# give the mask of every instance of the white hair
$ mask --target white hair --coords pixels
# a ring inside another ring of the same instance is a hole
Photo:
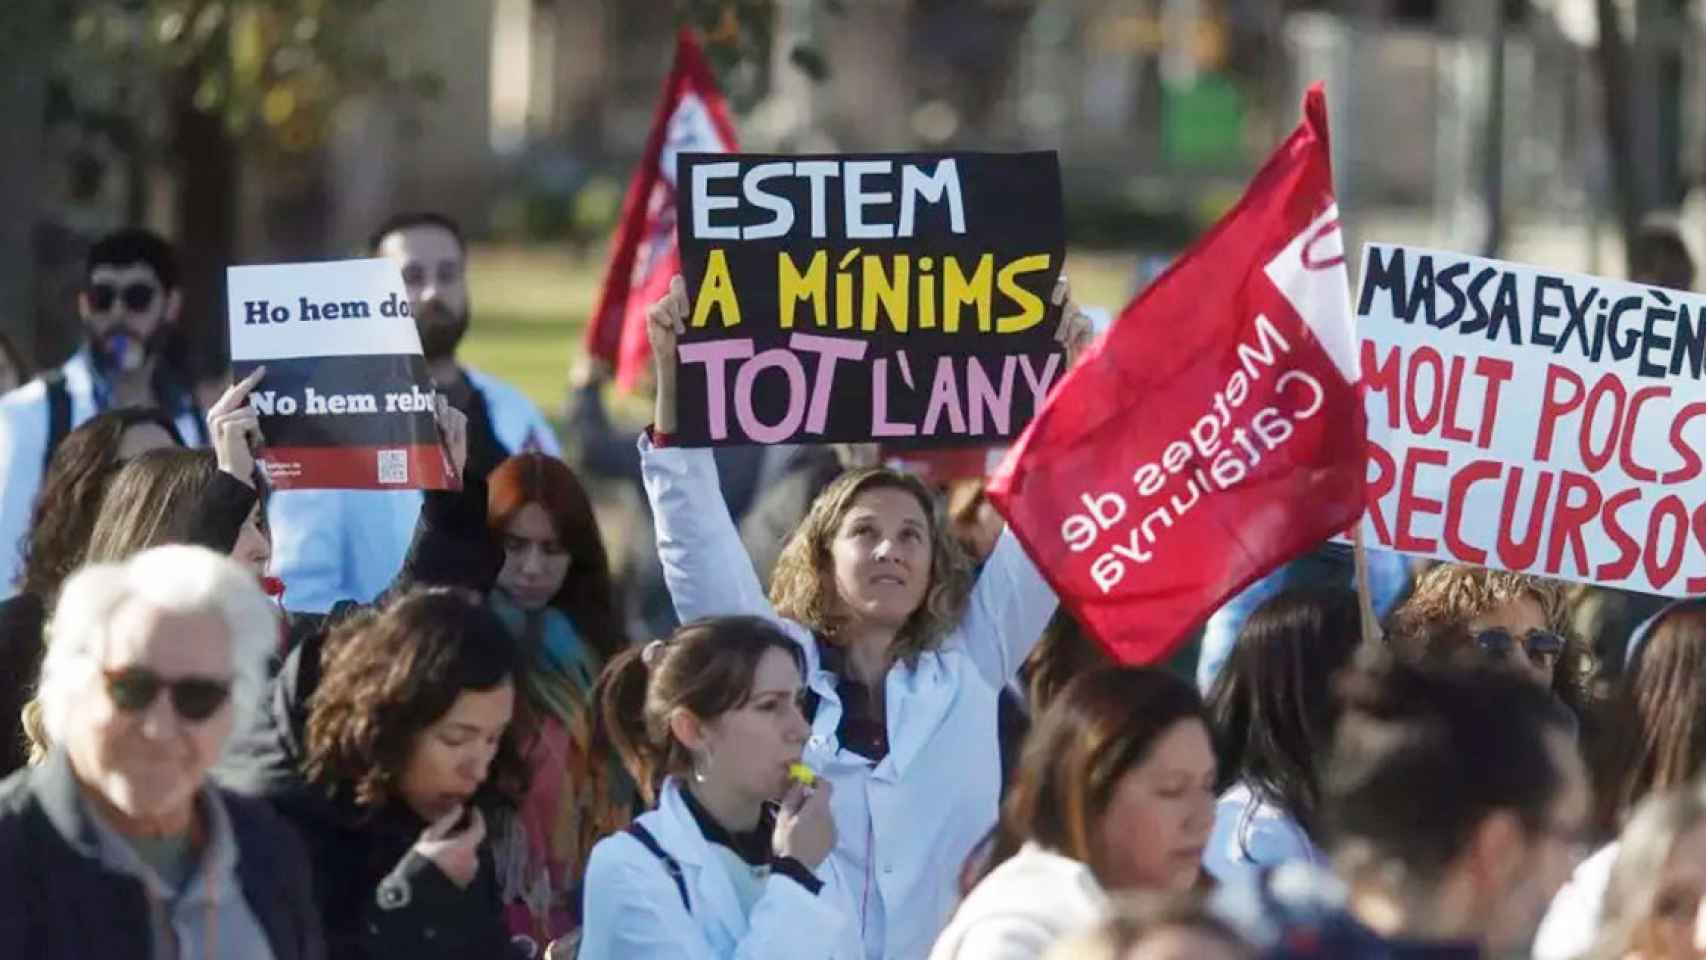
[[[279,621],[276,609],[264,594],[253,572],[224,556],[199,546],[167,545],[144,550],[122,563],[87,565],[68,579],[62,588],[49,628],[50,637],[42,665],[38,693],[43,729],[51,742],[63,743],[69,719],[80,698],[87,696],[101,666],[108,631],[114,614],[128,602],[140,603],[166,613],[216,615],[228,628],[233,675],[232,701],[240,717],[256,707],[268,678],[268,660],[279,644]]]

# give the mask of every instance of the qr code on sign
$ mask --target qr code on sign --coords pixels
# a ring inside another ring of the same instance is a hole
[[[400,449],[382,449],[377,452],[378,480],[379,484],[406,484],[408,480],[408,466],[407,451]]]

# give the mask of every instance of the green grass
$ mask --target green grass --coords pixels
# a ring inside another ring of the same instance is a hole
[[[578,256],[566,249],[542,247],[518,248],[483,247],[472,250],[469,279],[473,306],[472,328],[459,354],[466,363],[514,384],[551,416],[560,409],[570,364],[580,355],[584,327],[594,307],[603,270],[603,262]]]
[[[474,310],[472,328],[460,352],[464,362],[515,384],[554,419],[561,408],[569,369],[581,354],[583,331],[597,299],[604,272],[604,251],[599,249],[586,256],[564,247],[512,247],[478,246],[471,251],[469,280]],[[1117,312],[1127,302],[1136,256],[1120,253],[1078,251],[1068,256],[1067,269],[1077,297],[1082,303],[1103,306]]]

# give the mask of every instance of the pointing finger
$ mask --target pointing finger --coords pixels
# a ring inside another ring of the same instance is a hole
[[[265,376],[268,368],[264,365],[259,366],[240,382],[236,386],[245,394],[252,390]]]

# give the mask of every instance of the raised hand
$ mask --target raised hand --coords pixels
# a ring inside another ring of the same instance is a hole
[[[254,451],[263,445],[264,438],[259,427],[257,410],[248,402],[250,393],[266,374],[266,366],[259,366],[241,381],[229,387],[207,413],[206,420],[218,469],[252,487],[255,458]]]
[[[450,456],[456,477],[462,477],[467,460],[468,444],[467,415],[451,405],[443,394],[437,394],[436,399],[436,407],[435,416],[442,437]]]
[[[1054,304],[1063,306],[1061,319],[1055,333],[1055,340],[1065,348],[1068,370],[1075,366],[1093,339],[1090,318],[1071,297],[1070,284],[1066,275],[1062,273],[1058,279],[1051,298]]]
[[[678,275],[671,280],[668,293],[647,309],[647,333],[653,355],[657,390],[654,423],[655,429],[665,434],[675,432],[676,426],[675,378],[678,338],[685,330],[686,321],[691,309],[684,280]]]

